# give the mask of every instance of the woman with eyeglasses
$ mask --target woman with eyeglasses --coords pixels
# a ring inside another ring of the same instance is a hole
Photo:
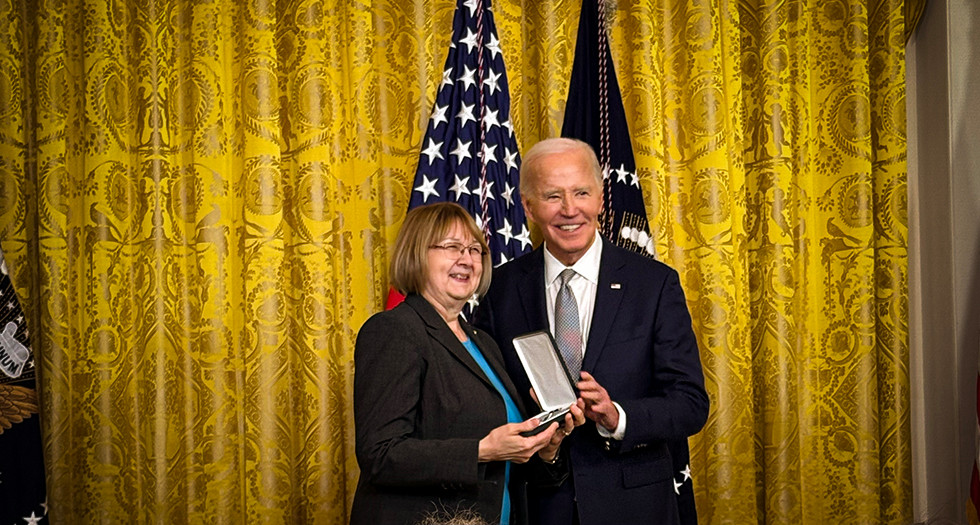
[[[525,525],[524,484],[529,480],[538,484],[558,484],[567,473],[552,467],[562,438],[585,421],[580,399],[560,426],[557,422],[541,432],[525,437],[520,434],[537,428],[537,419],[523,421],[526,413],[517,391],[506,374],[499,349],[489,335],[472,327],[460,315],[470,298],[483,294],[490,285],[491,262],[487,243],[469,213],[454,203],[438,203],[414,208],[407,215],[396,241],[391,267],[391,279],[395,288],[406,295],[404,302],[393,309],[373,315],[359,331],[355,349],[354,405],[357,461],[361,470],[351,513],[352,525],[413,524],[435,511],[469,509],[493,524]]]

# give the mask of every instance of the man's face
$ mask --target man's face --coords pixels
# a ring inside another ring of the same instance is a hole
[[[602,209],[602,191],[585,153],[579,150],[573,150],[549,154],[537,160],[529,195],[521,195],[526,214],[541,229],[548,251],[566,266],[574,264],[590,247],[595,237],[598,226],[598,217]]]

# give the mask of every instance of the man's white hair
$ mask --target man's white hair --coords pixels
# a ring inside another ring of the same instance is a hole
[[[602,171],[594,151],[590,145],[578,139],[560,137],[558,138],[548,138],[537,143],[528,150],[522,160],[520,171],[520,182],[519,187],[522,197],[531,197],[530,190],[532,182],[536,178],[535,165],[544,157],[560,153],[579,152],[585,155],[586,159],[599,187],[602,187]]]

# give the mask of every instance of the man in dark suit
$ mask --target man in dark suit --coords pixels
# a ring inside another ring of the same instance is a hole
[[[581,378],[577,385],[590,421],[565,439],[556,460],[567,464],[571,474],[560,487],[529,490],[530,522],[545,525],[670,524],[679,523],[674,481],[667,441],[687,438],[700,430],[707,419],[709,402],[705,389],[697,344],[677,272],[666,265],[617,247],[597,233],[602,204],[602,175],[594,153],[588,144],[572,139],[549,139],[536,144],[525,156],[521,170],[521,196],[527,216],[540,228],[545,244],[531,253],[494,270],[493,281],[476,314],[476,324],[491,334],[502,350],[507,371],[530,407],[530,384],[512,344],[514,336],[542,329],[552,333],[572,374]]]

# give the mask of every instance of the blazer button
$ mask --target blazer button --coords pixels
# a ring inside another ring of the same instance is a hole
[[[604,443],[604,448],[606,451],[610,451],[611,449],[611,444],[609,440],[605,440]]]

